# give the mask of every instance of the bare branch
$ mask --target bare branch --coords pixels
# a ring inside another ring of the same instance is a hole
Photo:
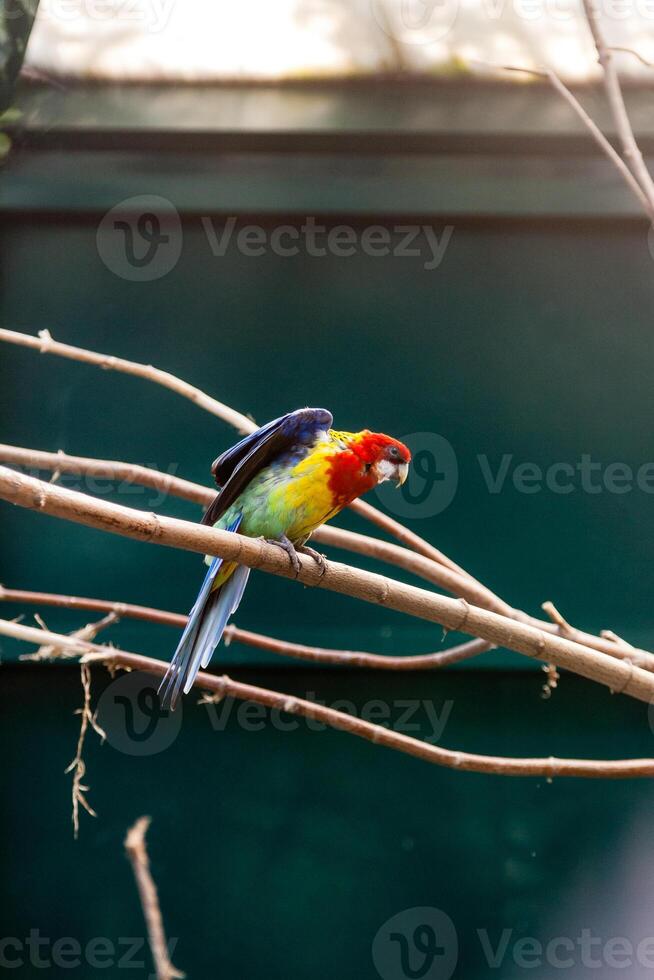
[[[359,499],[350,503],[350,509],[388,533],[406,547],[440,564],[444,565],[454,571],[476,582],[478,581],[441,551],[394,519],[373,507],[366,501]],[[490,590],[487,590],[491,596]]]
[[[296,577],[286,556],[280,549],[261,540],[159,515],[144,513],[46,483],[0,466],[0,498],[54,516],[140,540],[216,556],[288,578],[297,578],[302,584],[323,588],[440,624],[449,630],[476,636],[498,646],[504,646],[530,657],[565,668],[605,685],[615,692],[628,694],[646,702],[654,701],[654,675],[629,662],[617,659],[562,637],[546,633],[541,629],[471,605],[465,600],[456,600],[335,562],[327,562],[323,573],[311,558],[300,556],[300,571]]]
[[[650,68],[654,68],[654,63],[649,61],[641,54],[632,48],[620,46],[608,46],[606,51],[625,53],[634,57],[645,67]]]
[[[546,758],[508,758],[453,751],[414,738],[313,701],[235,681],[228,677],[199,672],[193,686],[221,697],[228,697],[255,702],[277,710],[306,717],[371,742],[449,769],[515,776],[540,776],[550,779],[560,775],[593,778],[617,778],[648,777],[654,775],[654,759],[618,760],[585,760]],[[83,642],[70,637],[47,633],[45,640],[76,650],[85,665],[101,663],[111,669],[122,668],[147,672],[162,677],[169,664],[145,656]],[[0,635],[7,635],[29,643],[41,643],[40,630],[0,620]]]
[[[544,610],[554,624],[555,623],[561,630],[561,631],[568,634],[574,631],[570,624],[566,621],[562,615],[552,602],[548,600],[542,604],[541,608]]]
[[[77,630],[73,631],[70,635],[83,640],[93,641],[100,631],[117,622],[120,616],[114,611],[110,611],[104,618],[94,623],[89,623]],[[43,645],[33,654],[24,655],[19,659],[38,662],[74,656],[64,650],[56,648],[51,645]],[[48,629],[36,613],[35,617],[43,629]],[[2,585],[0,587],[0,599],[4,598]]]
[[[619,138],[622,144],[623,151],[632,172],[639,184],[647,202],[646,210],[650,220],[654,221],[654,184],[634,135],[627,111],[614,58],[610,49],[605,42],[599,22],[598,12],[593,0],[583,0],[584,10],[597,52],[599,64],[603,70],[604,83]]]
[[[151,817],[143,816],[137,820],[127,833],[124,844],[126,852],[131,864],[137,886],[148,933],[149,941],[155,967],[157,980],[176,980],[186,975],[174,967],[170,959],[156,885],[152,876],[145,840],[145,835],[151,823]]]
[[[53,354],[99,367],[105,370],[113,370],[156,383],[188,399],[200,407],[231,425],[244,435],[256,430],[256,424],[250,419],[207,395],[199,389],[163,370],[136,362],[87,350],[55,341],[47,330],[39,331],[38,337],[0,328],[0,340],[37,350],[44,354]]]
[[[154,489],[163,494],[170,495],[191,501],[204,507],[208,506],[216,495],[216,491],[184,479],[137,464],[131,464],[119,461],[95,459],[68,455],[60,450],[56,453],[46,452],[0,443],[0,458],[2,462],[31,469],[90,476],[101,479],[138,485]]]
[[[464,661],[492,649],[492,645],[482,640],[476,639],[442,651],[418,655],[392,656],[356,651],[347,651],[299,644],[240,629],[235,624],[229,624],[223,633],[225,644],[235,642],[281,655],[312,662],[390,670],[415,670],[440,668]],[[187,616],[127,603],[68,596],[56,594],[7,589],[0,585],[0,601],[23,602],[77,609],[108,611],[109,616],[133,618],[183,628],[188,620]],[[79,636],[83,639],[93,639],[77,631],[71,636]],[[20,659],[37,659],[37,654],[31,654]],[[49,651],[52,647],[43,647]]]
[[[594,139],[619,172],[629,188],[636,197],[650,220],[654,222],[654,200],[650,200],[637,179],[610,142],[573,94],[552,69],[547,68],[535,69],[512,66],[498,66],[500,70],[523,73],[547,78],[555,89],[571,107],[587,128]]]

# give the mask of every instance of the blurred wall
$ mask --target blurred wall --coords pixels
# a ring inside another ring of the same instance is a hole
[[[193,93],[165,126],[164,95],[86,90],[65,94],[79,120],[52,116],[54,93],[25,97],[26,128],[17,135],[1,191],[3,324],[166,368],[261,421],[302,404],[327,405],[341,427],[370,426],[413,438],[417,464],[405,491],[373,498],[517,605],[534,612],[551,598],[571,622],[595,630],[608,626],[635,643],[652,643],[651,494],[641,472],[651,461],[650,415],[652,262],[644,223],[608,172],[573,134],[545,130],[542,115],[492,131],[498,116],[467,104],[467,132],[403,132],[397,120],[420,111],[407,95],[317,94],[325,132],[307,122],[293,135],[253,112],[239,131],[239,93]],[[128,824],[142,813],[152,814],[151,850],[175,962],[191,977],[485,978],[560,975],[555,958],[570,950],[574,977],[613,976],[616,936],[633,944],[622,978],[650,976],[644,953],[635,952],[652,933],[650,783],[499,778],[442,770],[304,723],[287,732],[288,717],[247,715],[229,702],[207,710],[188,697],[179,716],[159,717],[148,678],[94,675],[93,694],[109,743],[89,737],[85,757],[95,820],[83,813],[80,841],[71,841],[69,762],[75,751],[81,693],[76,668],[21,664],[2,667],[5,785],[0,818],[8,853],[3,868],[5,963],[28,977],[44,975],[28,941],[33,929],[48,941],[39,954],[53,962],[54,941],[70,936],[83,951],[65,975],[123,977],[129,955],[147,976],[142,919],[121,842]],[[646,707],[566,675],[546,702],[539,671],[517,671],[503,650],[458,672],[394,675],[307,669],[233,645],[215,658],[237,677],[363,713],[381,710],[390,725],[448,747],[497,754],[619,758],[653,754]],[[127,377],[1,345],[0,416],[3,442],[145,463],[208,483],[211,460],[235,439],[228,427],[173,394]],[[198,557],[108,536],[4,505],[0,509],[0,581],[9,586],[95,595],[185,611],[193,601],[203,569]],[[237,619],[241,626],[325,645],[402,653],[439,649],[441,630],[342,598],[255,573]],[[175,645],[176,631],[124,622],[102,635],[124,647],[167,658]],[[195,518],[194,506],[121,487],[82,483],[82,488],[130,505]],[[354,254],[316,253],[301,226],[310,218],[354,242]],[[307,109],[299,92],[276,92],[268,98],[297,121]],[[198,127],[192,107],[215,97],[216,131]],[[298,234],[298,254],[283,256],[271,241],[283,226]],[[88,617],[42,609],[49,627],[74,629]],[[87,943],[104,937],[104,966],[92,962]],[[457,92],[446,90],[433,112],[452,112]],[[233,244],[246,224],[260,228],[245,244]],[[223,255],[213,253],[227,227],[233,232]],[[20,649],[2,641],[2,660],[16,658]],[[415,254],[400,254],[408,225]]]

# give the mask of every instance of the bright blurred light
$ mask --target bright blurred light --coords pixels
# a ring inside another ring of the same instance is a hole
[[[42,0],[28,49],[27,63],[35,68],[65,75],[123,80],[237,80],[360,75],[401,69],[418,72],[495,74],[491,65],[550,66],[566,78],[577,81],[596,76],[598,68],[579,0],[249,0],[242,2],[219,0]],[[597,0],[604,33],[611,45],[631,48],[649,60],[654,56],[654,0]],[[654,73],[631,54],[619,53],[621,71],[645,79],[654,78]]]

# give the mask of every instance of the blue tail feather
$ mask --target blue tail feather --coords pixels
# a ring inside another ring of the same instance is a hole
[[[223,558],[213,558],[197,598],[194,604],[174,655],[158,691],[162,706],[170,705],[174,709],[182,690],[188,693],[200,668],[208,665],[214,650],[221,638],[230,615],[238,608],[251,570],[244,566],[238,566],[228,580],[218,588],[213,588],[216,577],[223,563]],[[236,531],[241,521],[240,517],[227,530]]]

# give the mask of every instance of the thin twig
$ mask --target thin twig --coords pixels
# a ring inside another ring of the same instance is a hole
[[[611,641],[616,644],[619,644],[626,647],[634,653],[638,653],[637,649],[635,648],[613,631],[608,629],[600,631],[602,637]]]
[[[215,556],[342,594],[439,624],[447,629],[478,637],[498,646],[504,646],[530,657],[565,668],[607,686],[614,692],[627,694],[647,702],[654,701],[654,675],[633,664],[604,654],[565,638],[469,604],[466,600],[457,600],[339,563],[327,562],[323,571],[311,557],[300,556],[299,572],[295,573],[285,554],[278,548],[262,540],[160,515],[148,514],[46,483],[0,466],[0,498],[30,509],[135,539]]]
[[[217,417],[227,422],[243,434],[247,434],[256,429],[256,424],[249,418],[239,413],[206,394],[199,389],[163,370],[126,359],[87,350],[53,340],[48,330],[39,331],[38,338],[2,328],[0,332],[0,339],[6,341],[35,349],[44,354],[53,354],[99,367],[105,370],[113,370],[153,382],[168,389],[185,398]]]
[[[46,452],[0,443],[0,460],[11,465],[25,467],[31,470],[53,470],[58,479],[62,473],[88,476],[114,482],[151,488],[165,495],[172,495],[207,507],[216,495],[216,491],[184,479],[138,464],[131,464],[120,461],[96,459],[68,455],[60,450],[56,453]]]
[[[553,622],[560,628],[560,630],[568,634],[574,631],[570,624],[565,619],[553,603],[549,600],[541,604],[541,607]]]
[[[654,222],[654,184],[634,135],[627,111],[615,62],[611,51],[604,40],[596,6],[596,0],[583,0],[584,11],[597,52],[599,63],[603,71],[603,77],[609,103],[623,151],[633,174],[641,188],[646,200],[646,211],[650,220]]]
[[[533,69],[514,66],[493,66],[501,70],[528,74],[547,78],[555,89],[571,107],[584,124],[602,150],[620,173],[628,187],[636,197],[650,219],[654,222],[654,203],[649,200],[641,185],[625,162],[577,99],[552,69],[546,68]]]
[[[80,805],[92,816],[96,817],[97,813],[89,804],[85,795],[90,788],[82,782],[86,772],[86,767],[83,757],[84,743],[89,726],[93,728],[103,741],[107,735],[97,722],[95,713],[91,711],[91,678],[88,666],[82,662],[80,669],[83,694],[83,706],[75,712],[81,715],[80,729],[75,757],[65,771],[66,773],[73,772],[72,793],[72,818],[75,840],[79,834],[79,809]],[[76,638],[75,642],[83,642]],[[48,632],[49,637],[54,636]]]
[[[152,876],[145,840],[145,835],[151,823],[151,817],[143,816],[129,829],[125,839],[124,846],[132,867],[148,932],[149,943],[155,967],[157,980],[176,980],[186,975],[175,968],[170,959],[156,885]]]
[[[456,664],[481,654],[493,648],[491,644],[479,639],[469,641],[448,649],[429,654],[393,656],[357,651],[347,651],[299,644],[244,630],[231,623],[225,628],[224,637],[225,645],[235,642],[281,655],[311,662],[377,669],[396,670],[417,670],[439,668]],[[188,621],[188,616],[127,603],[22,590],[7,589],[0,585],[0,601],[22,602],[84,610],[107,611],[111,615],[158,623],[183,628]],[[20,659],[47,659],[31,653]],[[94,639],[78,631],[70,635],[86,639]]]
[[[545,758],[509,758],[448,750],[326,706],[317,702],[235,681],[228,677],[199,672],[194,682],[196,688],[215,695],[259,703],[273,709],[319,721],[327,726],[436,765],[455,770],[516,776],[540,776],[550,779],[556,776],[572,776],[592,778],[617,778],[646,777],[654,775],[654,759],[616,760],[586,760]],[[80,655],[85,666],[100,663],[111,669],[119,668],[143,671],[162,677],[168,668],[167,663],[141,655],[87,643],[68,637],[54,634],[47,637],[50,642],[68,646]],[[37,629],[0,620],[0,633],[28,643],[40,643]]]
[[[650,68],[654,68],[654,63],[649,61],[640,53],[636,50],[628,47],[618,46],[607,46],[607,51],[625,53],[635,57],[644,67]]]
[[[77,638],[90,641],[94,640],[100,631],[116,623],[119,619],[119,615],[116,610],[111,610],[104,618],[97,622],[88,624],[77,630],[73,631],[70,635]],[[20,660],[34,661],[38,662],[68,657],[72,655],[64,650],[55,648],[50,645],[43,645],[35,653],[21,656]],[[48,629],[36,614],[35,617],[43,629]],[[2,585],[0,587],[0,599],[4,598]]]

